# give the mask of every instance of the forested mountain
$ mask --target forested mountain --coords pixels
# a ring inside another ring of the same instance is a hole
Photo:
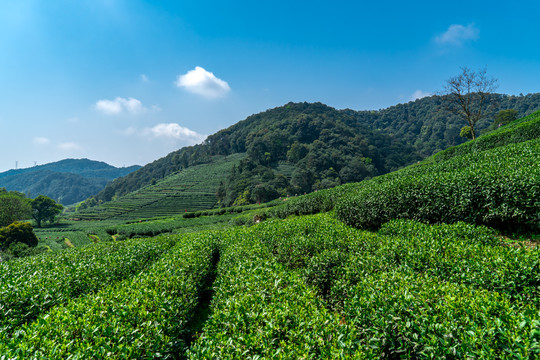
[[[234,167],[230,174],[223,174],[223,180],[216,194],[223,205],[238,204],[268,200],[283,195],[302,193],[332,187],[346,182],[357,181],[392,171],[451,146],[464,142],[459,133],[465,122],[445,109],[444,96],[431,96],[377,111],[337,110],[320,103],[291,103],[250,116],[244,120],[207,138],[203,144],[183,148],[149,164],[123,178],[116,179],[95,197],[99,201],[108,201],[136,190],[180,170],[194,165],[208,163],[213,156],[246,153],[247,157]],[[521,117],[540,109],[540,94],[513,96],[493,94],[488,98],[493,110],[489,116],[477,125],[478,131],[486,131],[493,122],[494,115],[501,109],[515,109]]]
[[[414,147],[423,157],[431,155],[446,148],[462,143],[467,140],[459,136],[460,130],[466,124],[463,119],[446,110],[445,96],[431,96],[403,104],[399,104],[379,111],[359,111],[347,110],[356,114],[359,123],[398,137]],[[480,121],[476,127],[480,132],[485,132],[491,125],[497,112],[506,109],[515,109],[518,113],[518,117],[526,116],[540,109],[540,93],[516,96],[497,94],[489,95],[488,103],[493,105],[492,110],[485,119]]]
[[[65,205],[73,204],[87,198],[103,189],[109,181],[128,174],[140,168],[140,166],[134,166],[122,168],[117,168],[106,163],[87,159],[66,159],[61,161],[28,168],[12,170],[0,173],[0,187],[25,193],[28,197],[35,197],[39,195],[45,195],[52,198]]]

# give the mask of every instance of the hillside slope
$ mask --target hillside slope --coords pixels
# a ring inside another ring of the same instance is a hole
[[[271,210],[272,216],[283,217],[292,214],[300,215],[327,211],[335,207],[337,217],[345,223],[359,228],[376,229],[386,222],[395,219],[408,219],[433,223],[463,221],[491,226],[506,232],[515,231],[539,231],[540,204],[538,200],[540,187],[540,111],[469,142],[448,149],[417,164],[367,181],[349,184],[294,199],[282,207]]]
[[[100,220],[112,218],[119,219],[128,219],[149,218],[161,216],[169,216],[188,211],[193,211],[212,208],[216,205],[217,200],[215,195],[220,182],[227,173],[245,157],[245,154],[235,154],[228,156],[214,156],[208,164],[195,165],[177,172],[138,190],[99,205],[87,207],[88,202],[81,204],[74,218],[86,220]]]
[[[96,196],[96,200],[104,202],[129,193],[180,170],[195,165],[208,163],[213,156],[247,152],[248,157],[224,179],[219,191],[219,200],[225,205],[264,201],[283,195],[310,192],[383,174],[421,159],[443,149],[465,142],[458,134],[464,124],[460,119],[444,111],[443,98],[439,96],[432,96],[377,111],[337,110],[320,103],[291,103],[250,116],[244,120],[207,138],[203,144],[183,148],[151,163],[123,178],[115,180]],[[494,94],[489,99],[494,105],[493,115],[500,109],[515,108],[522,117],[540,108],[540,94],[513,96]],[[480,131],[488,128],[494,120],[490,116],[477,125]]]
[[[66,159],[60,161],[28,168],[12,170],[0,173],[0,187],[25,193],[30,197],[35,197],[39,195],[46,195],[65,205],[72,204],[83,200],[100,191],[113,179],[124,176],[140,168],[140,166],[134,166],[122,168],[117,168],[106,163],[87,159]]]

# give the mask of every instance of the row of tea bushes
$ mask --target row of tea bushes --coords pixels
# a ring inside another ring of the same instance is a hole
[[[327,292],[332,281],[344,275],[335,271],[343,262],[351,262],[350,270],[354,276],[361,277],[371,272],[386,271],[397,268],[418,273],[425,273],[458,284],[465,284],[474,288],[496,291],[516,301],[531,302],[540,306],[540,249],[509,246],[502,245],[495,231],[489,228],[460,222],[452,224],[429,225],[410,220],[395,220],[383,225],[377,234],[351,228],[325,214],[283,220],[271,220],[252,228],[253,236],[261,242],[277,261],[289,269],[305,269],[307,279],[322,289],[322,293]]]
[[[313,217],[292,218],[285,222],[275,221],[253,228],[253,237],[262,242],[278,261],[289,269],[300,269],[306,282],[316,287],[328,306],[342,316],[342,324],[356,327],[347,334],[354,337],[365,354],[375,358],[399,357],[412,358],[528,358],[540,356],[540,313],[537,299],[540,282],[540,255],[538,249],[503,246],[493,230],[464,223],[449,225],[429,225],[407,220],[396,220],[384,225],[378,234],[351,229],[324,214]]]
[[[501,245],[495,232],[485,227],[462,223],[447,225],[428,225],[408,220],[394,220],[373,233],[349,227],[327,214],[280,220],[275,219],[247,228],[163,237],[162,243],[177,244],[150,266],[125,280],[103,285],[95,292],[71,299],[40,313],[36,320],[18,328],[0,343],[0,359],[56,358],[192,358],[329,358],[539,358],[540,322],[538,291],[540,283],[539,250]],[[213,281],[209,319],[201,315],[201,296]],[[159,238],[141,241],[150,243]]]
[[[232,217],[232,215],[225,215],[220,217],[203,217],[192,219],[186,219],[181,216],[159,219],[145,220],[112,226],[109,227],[105,230],[110,234],[120,236],[123,238],[144,237],[155,236],[161,234],[174,232],[176,230],[193,228],[192,229],[197,230],[211,224],[226,224]]]
[[[55,307],[32,323],[23,327],[15,333],[11,341],[0,344],[0,359],[23,359],[38,358],[57,359],[62,358],[85,359],[129,359],[174,358],[182,355],[185,350],[185,340],[190,331],[188,325],[198,304],[201,291],[207,286],[218,258],[218,242],[212,234],[202,233],[183,237],[169,236],[168,241],[172,243],[178,241],[177,245],[149,268],[134,277],[107,287],[96,293]]]
[[[216,292],[212,302],[212,314],[199,339],[191,346],[188,354],[191,359],[214,358],[442,358],[531,358],[539,355],[540,315],[536,301],[538,284],[538,250],[501,246],[495,233],[488,228],[463,223],[433,226],[410,221],[398,220],[386,225],[376,234],[350,228],[326,214],[314,216],[269,221],[247,229],[236,229],[224,235],[224,249],[215,286]]]
[[[452,157],[469,154],[469,153],[487,150],[493,148],[540,138],[540,110],[532,114],[509,124],[492,132],[478,138],[474,141],[470,141],[459,146],[452,147],[438,153],[433,156],[433,161],[443,161]]]
[[[481,290],[474,290],[467,286],[442,281],[425,273],[416,274],[392,271],[388,272],[377,272],[361,278],[355,286],[342,282],[332,291],[346,294],[342,315],[346,323],[353,325],[361,336],[360,346],[371,349],[373,358],[456,359],[528,359],[540,357],[540,314],[537,308],[529,305],[519,306],[498,293]]]
[[[19,326],[34,319],[40,314],[57,305],[65,303],[77,297],[100,289],[108,284],[133,276],[157,259],[174,244],[175,239],[171,238],[155,238],[157,239],[97,244],[93,246],[66,250],[53,254],[48,254],[0,263],[0,336],[5,339]]]
[[[498,244],[499,240],[491,229],[463,223],[458,223],[451,225],[428,225],[406,220],[395,220],[384,225],[378,233],[391,236],[392,243],[388,245],[386,252],[390,258],[398,258],[401,264],[417,272],[425,272],[444,280],[467,285],[476,288],[496,291],[515,300],[540,305],[540,248],[515,247]]]
[[[339,219],[349,225],[361,228],[376,229],[386,222],[398,218],[405,218],[435,223],[440,222],[452,223],[458,221],[487,225],[500,228],[521,230],[538,231],[540,227],[539,215],[540,211],[540,165],[540,139],[530,141],[472,154],[455,157],[447,161],[427,167],[430,171],[412,175],[409,170],[385,178],[386,181],[374,181],[366,183],[339,200],[336,206],[336,213]]]
[[[251,231],[272,255],[274,259],[289,269],[304,269],[309,283],[317,285],[323,294],[327,292],[331,282],[343,274],[335,273],[334,268],[347,261],[351,262],[351,271],[360,277],[374,271],[386,271],[397,268],[420,273],[425,272],[435,277],[459,284],[465,284],[474,288],[496,291],[514,300],[533,303],[539,305],[538,299],[540,294],[540,249],[508,246],[504,246],[494,230],[483,226],[477,226],[461,222],[453,224],[429,225],[410,220],[394,220],[383,225],[377,234],[359,230],[347,226],[327,214],[287,219],[287,221],[271,220],[254,227]]]
[[[322,301],[317,298],[313,288],[307,286],[298,273],[288,271],[274,259],[266,247],[261,244],[255,227],[247,229],[237,229],[228,232],[224,240],[224,251],[219,265],[210,317],[197,341],[190,348],[188,354],[189,359],[229,359],[288,358],[293,359],[326,358],[331,359],[364,358],[363,352],[354,345],[356,335],[352,327],[341,324],[340,317],[326,310]],[[275,227],[279,232],[279,224]]]

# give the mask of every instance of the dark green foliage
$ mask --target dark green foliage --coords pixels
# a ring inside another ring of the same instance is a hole
[[[32,197],[43,195],[50,197],[65,205],[76,203],[89,197],[102,190],[108,182],[121,176],[124,176],[139,168],[139,166],[134,166],[126,168],[117,168],[102,162],[94,161],[86,159],[68,159],[60,161],[24,169],[11,170],[6,172],[0,173],[0,185],[10,189],[20,191]]]
[[[45,221],[52,223],[57,215],[61,213],[63,206],[57,203],[53,200],[43,195],[40,195],[31,201],[32,211],[32,216],[37,223],[37,227],[41,227],[42,222]]]
[[[260,114],[254,115],[230,128],[208,138],[212,142],[215,136],[222,135],[220,141],[243,141],[248,155],[233,171],[221,189],[222,203],[226,205],[258,202],[282,196],[300,194],[333,187],[347,181],[357,181],[393,170],[419,159],[411,146],[404,145],[401,141],[391,136],[370,130],[367,126],[359,125],[352,113],[345,111],[339,111],[319,103],[313,104],[302,103],[294,104],[290,103],[285,107],[275,108]],[[290,175],[286,176],[278,171],[284,162],[293,168]]]
[[[35,247],[38,243],[38,239],[34,233],[32,227],[29,223],[23,222],[15,222],[5,227],[0,227],[0,248],[6,249],[14,244],[19,243],[24,244],[29,247]]]
[[[23,220],[27,219],[31,217],[31,210],[30,199],[27,199],[24,194],[19,193],[15,191],[7,192],[4,188],[0,188],[0,227],[6,226],[18,220]]]
[[[2,261],[25,257],[29,256],[33,256],[41,254],[47,251],[47,247],[37,246],[32,247],[20,242],[12,243],[3,253],[0,253],[0,257]]]
[[[336,206],[336,215],[345,223],[357,227],[375,229],[391,219],[406,218],[435,223],[463,221],[478,224],[484,224],[506,230],[527,230],[538,231],[540,227],[538,216],[540,212],[540,204],[538,200],[540,192],[540,150],[540,140],[536,139],[480,152],[454,157],[444,162],[436,163],[422,167],[415,167],[359,185],[355,191],[339,200]]]
[[[459,133],[464,124],[460,117],[445,110],[446,97],[441,96],[430,96],[405,104],[401,104],[377,111],[361,111],[357,113],[358,123],[380,130],[384,133],[391,134],[414,146],[417,152],[423,156],[429,156],[448,147],[458,145],[467,140],[460,137]],[[530,94],[523,96],[519,96],[496,94],[488,94],[488,102],[497,104],[490,115],[476,124],[477,134],[486,130],[493,122],[495,113],[504,109],[514,109],[518,111],[518,117],[526,116],[540,109],[540,94]]]
[[[497,128],[508,124],[514,121],[518,118],[518,111],[514,109],[506,109],[508,110],[503,110],[499,111],[495,117],[495,120],[493,124],[492,123],[492,128],[496,129]]]

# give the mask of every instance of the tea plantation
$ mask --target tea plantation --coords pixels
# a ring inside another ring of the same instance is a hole
[[[83,220],[101,220],[115,218],[126,219],[149,218],[160,216],[170,216],[186,211],[193,211],[212,208],[217,202],[215,194],[220,182],[236,163],[246,156],[243,154],[235,154],[226,157],[222,156],[217,156],[208,164],[193,166],[180,171],[141,189],[99,206],[90,208],[77,213],[76,217]]]
[[[402,170],[356,184],[350,184],[273,204],[269,207],[246,208],[241,216],[233,209],[185,213],[166,218],[158,210],[145,213],[152,220],[122,221],[122,211],[102,210],[112,217],[106,221],[77,222],[54,230],[59,243],[70,237],[74,248],[0,263],[0,359],[331,359],[540,359],[540,248],[535,245],[540,231],[540,145],[538,134],[540,115],[536,114]],[[84,234],[94,234],[95,244],[84,246]],[[247,222],[250,226],[233,226]]]

